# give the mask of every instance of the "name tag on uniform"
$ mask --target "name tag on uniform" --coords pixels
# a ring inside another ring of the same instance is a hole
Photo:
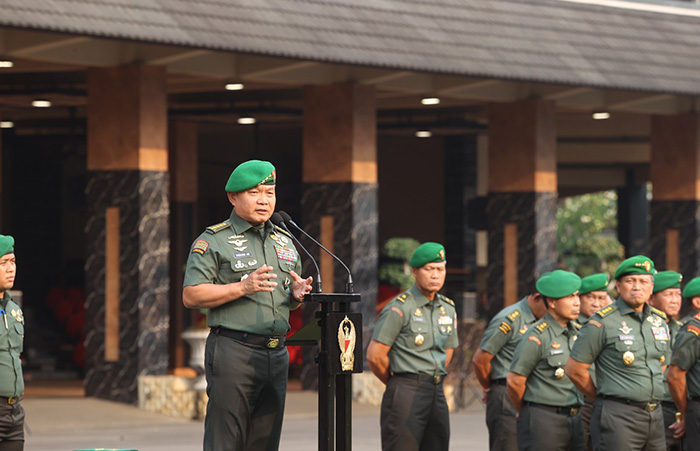
[[[635,340],[635,336],[633,335],[619,335],[619,340],[622,341],[633,341]]]
[[[412,321],[415,322],[425,322],[425,318],[423,316],[419,316],[413,315],[412,317]]]
[[[564,353],[565,352],[561,349],[550,349],[549,353],[553,356],[554,355],[559,355]]]
[[[241,258],[252,257],[252,253],[250,252],[243,252],[239,253],[235,253],[233,254],[234,258]]]
[[[652,332],[655,339],[655,340],[664,341],[668,341],[669,339],[668,333],[665,327],[652,327]]]

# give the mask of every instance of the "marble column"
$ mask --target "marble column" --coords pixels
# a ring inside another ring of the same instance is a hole
[[[378,234],[376,140],[376,119],[375,96],[373,88],[351,84],[306,87],[304,92],[303,151],[303,192],[301,203],[303,227],[346,263],[353,275],[355,292],[362,294],[362,305],[353,305],[353,311],[363,313],[364,345],[368,343],[373,330],[377,290]],[[347,275],[346,271],[308,242],[304,241],[322,266],[323,292],[344,292]],[[305,262],[306,273],[313,273],[310,266]],[[310,318],[314,313],[305,312],[305,317]]]
[[[137,378],[145,374],[165,374],[168,366],[169,216],[169,185],[167,139],[167,101],[165,87],[165,71],[161,68],[134,64],[117,67],[90,69],[88,75],[88,141],[86,197],[87,201],[86,238],[87,242],[86,279],[86,371],[84,383],[87,395],[133,404],[137,403]]]
[[[654,261],[658,270],[674,270],[682,273],[686,281],[700,275],[700,115],[694,114],[669,116],[653,116],[651,122],[651,178],[653,193],[653,199],[651,203],[651,234],[649,246],[649,255]]]
[[[530,99],[509,103],[489,105],[488,162],[488,183],[489,191],[487,204],[488,250],[486,313],[490,318],[502,308],[515,302],[532,291],[536,280],[542,273],[555,269],[557,263],[556,242],[557,175],[556,170],[556,139],[555,106],[553,102],[537,99]]]

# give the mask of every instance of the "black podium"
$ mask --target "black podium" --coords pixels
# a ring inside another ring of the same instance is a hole
[[[362,315],[358,313],[350,313],[350,304],[361,301],[360,293],[313,293],[308,295],[306,302],[318,302],[322,308],[316,312],[316,319],[305,326],[286,341],[287,345],[315,345],[320,341],[318,354],[315,361],[318,365],[318,451],[350,451],[352,446],[352,373],[361,373],[363,369]]]

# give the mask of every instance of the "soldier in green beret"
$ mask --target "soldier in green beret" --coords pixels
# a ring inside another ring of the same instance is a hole
[[[700,312],[700,277],[696,277],[688,282],[683,289],[682,293],[682,297],[687,299],[691,310],[689,314],[685,317],[680,320],[681,325],[685,324],[689,320],[695,315]]]
[[[665,313],[667,317],[667,325],[669,329],[670,344],[671,350],[681,326],[680,322],[673,318],[679,313],[681,306],[681,287],[682,275],[674,271],[659,271],[655,276],[653,293],[649,301],[649,305]],[[671,451],[682,451],[681,438],[683,434],[680,423],[676,421],[677,410],[670,393],[667,378],[668,369],[664,374],[664,383],[665,391],[661,402],[664,420],[666,440],[666,450]]]
[[[582,326],[586,324],[590,318],[597,311],[611,303],[611,299],[607,291],[609,280],[608,275],[604,273],[598,273],[582,278],[579,292],[580,304],[580,313],[577,322]],[[584,397],[584,404],[581,409],[581,416],[583,425],[584,441],[584,449],[588,450],[592,450],[592,442],[590,434],[590,421],[593,410],[593,400]],[[590,365],[589,372],[595,384],[594,365]]]
[[[20,402],[24,393],[24,383],[20,355],[23,350],[24,326],[24,318],[21,308],[12,300],[9,291],[14,285],[16,274],[16,263],[14,251],[14,238],[10,236],[0,235],[0,317],[0,378],[0,450],[7,451],[21,451],[24,447],[24,424],[25,412]]]
[[[192,244],[184,278],[183,303],[187,308],[209,308],[208,323],[211,331],[206,343],[205,360],[208,401],[205,421],[204,450],[278,450],[285,402],[289,356],[284,344],[285,335],[290,328],[288,321],[290,310],[297,308],[311,288],[312,278],[303,279],[298,275],[302,268],[299,256],[288,233],[270,222],[276,203],[276,169],[270,162],[253,160],[242,163],[233,170],[225,189],[233,210],[229,219],[206,229]]]
[[[567,271],[557,270],[542,275],[536,282],[536,287],[548,308],[544,317],[527,330],[517,346],[507,379],[508,394],[514,407],[519,413],[517,420],[517,441],[519,451],[572,450],[583,450],[583,430],[580,412],[583,397],[563,371],[580,326],[576,321],[580,312],[580,303],[578,293],[581,281],[578,275]]]
[[[594,450],[632,450],[661,451],[665,449],[665,434],[660,401],[664,395],[663,372],[670,354],[670,338],[665,314],[647,304],[653,290],[655,270],[653,262],[646,256],[636,256],[623,261],[615,272],[616,287],[620,297],[612,304],[598,311],[581,330],[566,365],[566,374],[585,396],[595,400],[591,428]],[[595,361],[595,384],[587,370]]]
[[[454,302],[437,292],[444,286],[446,271],[445,247],[437,243],[422,243],[409,260],[415,282],[413,287],[395,298],[380,312],[372,338],[367,350],[367,360],[371,370],[386,386],[381,408],[381,438],[383,451],[448,450],[450,434],[449,413],[442,384],[454,350],[458,345],[457,320]]]
[[[506,380],[516,347],[521,338],[530,326],[545,315],[547,308],[540,293],[535,291],[516,303],[503,309],[489,322],[479,346],[473,358],[474,371],[485,392],[486,414],[486,421],[489,432],[489,450],[494,450],[513,451],[517,449],[516,424],[516,411],[507,395]]]

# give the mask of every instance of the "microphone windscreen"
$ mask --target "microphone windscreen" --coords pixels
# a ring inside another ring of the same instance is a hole
[[[274,212],[270,219],[273,224],[279,226],[280,226],[283,221],[283,218],[280,213],[276,212]]]
[[[279,214],[281,217],[285,222],[290,222],[291,224],[292,220],[291,217],[285,212],[284,211],[280,211]]]

